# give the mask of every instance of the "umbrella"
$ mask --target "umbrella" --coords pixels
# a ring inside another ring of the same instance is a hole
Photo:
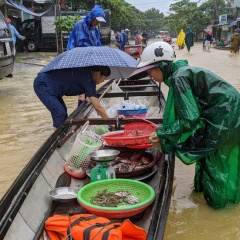
[[[211,36],[212,36],[212,32],[208,29],[204,29],[205,32]]]
[[[138,63],[136,60],[125,52],[121,51],[121,50],[105,46],[94,46],[90,47],[77,47],[63,53],[59,55],[39,72],[47,72],[53,70],[69,68],[74,68],[94,66],[109,66],[111,70],[111,74],[108,79],[123,78],[127,78],[135,69]]]

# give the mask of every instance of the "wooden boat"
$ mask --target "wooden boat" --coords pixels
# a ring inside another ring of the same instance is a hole
[[[214,48],[220,50],[228,50],[229,52],[230,48],[230,45],[222,46],[216,46],[215,44]]]
[[[71,142],[75,138],[79,128],[88,120],[90,125],[98,125],[115,124],[115,130],[121,129],[124,124],[143,120],[130,118],[111,118],[106,120],[92,117],[93,108],[90,103],[85,103],[73,112],[62,126],[50,136],[32,158],[19,175],[1,200],[0,205],[0,239],[4,239],[9,240],[14,239],[46,239],[44,228],[46,219],[55,214],[84,213],[86,212],[77,201],[70,204],[53,201],[49,194],[50,191],[56,187],[68,186],[80,188],[89,182],[89,177],[78,179],[72,177],[64,171],[64,164],[72,146]],[[142,151],[147,151],[157,158],[156,162],[157,170],[150,176],[141,180],[154,188],[156,196],[154,203],[141,214],[129,219],[135,224],[145,229],[148,233],[147,240],[159,240],[163,238],[166,223],[169,209],[173,182],[174,170],[174,156],[162,153],[159,149],[153,148],[149,148]],[[105,106],[121,99],[134,99],[139,97],[148,99],[150,106],[147,119],[157,124],[161,124],[165,103],[165,99],[158,85],[152,79],[142,79],[133,82],[126,79],[117,82],[113,80],[109,81],[98,90],[98,94]]]

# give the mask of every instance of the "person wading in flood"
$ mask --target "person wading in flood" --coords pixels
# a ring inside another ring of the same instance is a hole
[[[194,35],[190,27],[189,26],[186,30],[186,34],[185,41],[187,48],[188,52],[190,52],[190,49],[193,45],[194,47]]]
[[[152,143],[160,143],[163,152],[173,154],[179,158],[182,162],[188,165],[196,163],[194,183],[195,191],[199,192],[203,191],[206,202],[215,209],[223,208],[229,205],[239,204],[240,200],[240,115],[240,94],[235,88],[220,77],[208,70],[198,67],[189,66],[187,60],[181,60],[174,62],[175,58],[175,54],[173,49],[169,44],[162,42],[156,42],[147,46],[142,54],[136,71],[131,74],[128,80],[144,78],[148,75],[160,84],[164,82],[169,88],[168,96],[162,125],[158,127],[156,132],[151,138]]]

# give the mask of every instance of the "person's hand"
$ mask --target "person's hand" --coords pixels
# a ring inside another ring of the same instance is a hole
[[[80,97],[78,99],[83,102],[90,102],[90,101],[89,97],[85,97],[85,94],[84,93],[78,96]]]
[[[161,147],[160,143],[161,143],[160,137],[159,139],[156,133],[157,132],[153,132],[150,137],[149,139],[151,144],[152,143],[154,148],[160,148]]]
[[[22,35],[21,40],[25,40],[25,36],[23,36]]]
[[[80,94],[82,95],[79,95],[78,99],[81,101],[85,101],[85,94]]]
[[[160,140],[157,135],[156,132],[153,132],[150,137],[149,139],[151,143],[159,143],[160,141]]]

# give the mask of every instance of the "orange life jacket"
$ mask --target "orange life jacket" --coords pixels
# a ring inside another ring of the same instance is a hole
[[[51,240],[63,240],[67,239],[71,235],[73,240],[146,240],[147,234],[145,230],[135,225],[128,219],[122,222],[113,222],[106,218],[97,216],[92,214],[77,214],[72,216],[54,215],[53,217],[49,217],[45,223],[45,228],[47,233]]]

